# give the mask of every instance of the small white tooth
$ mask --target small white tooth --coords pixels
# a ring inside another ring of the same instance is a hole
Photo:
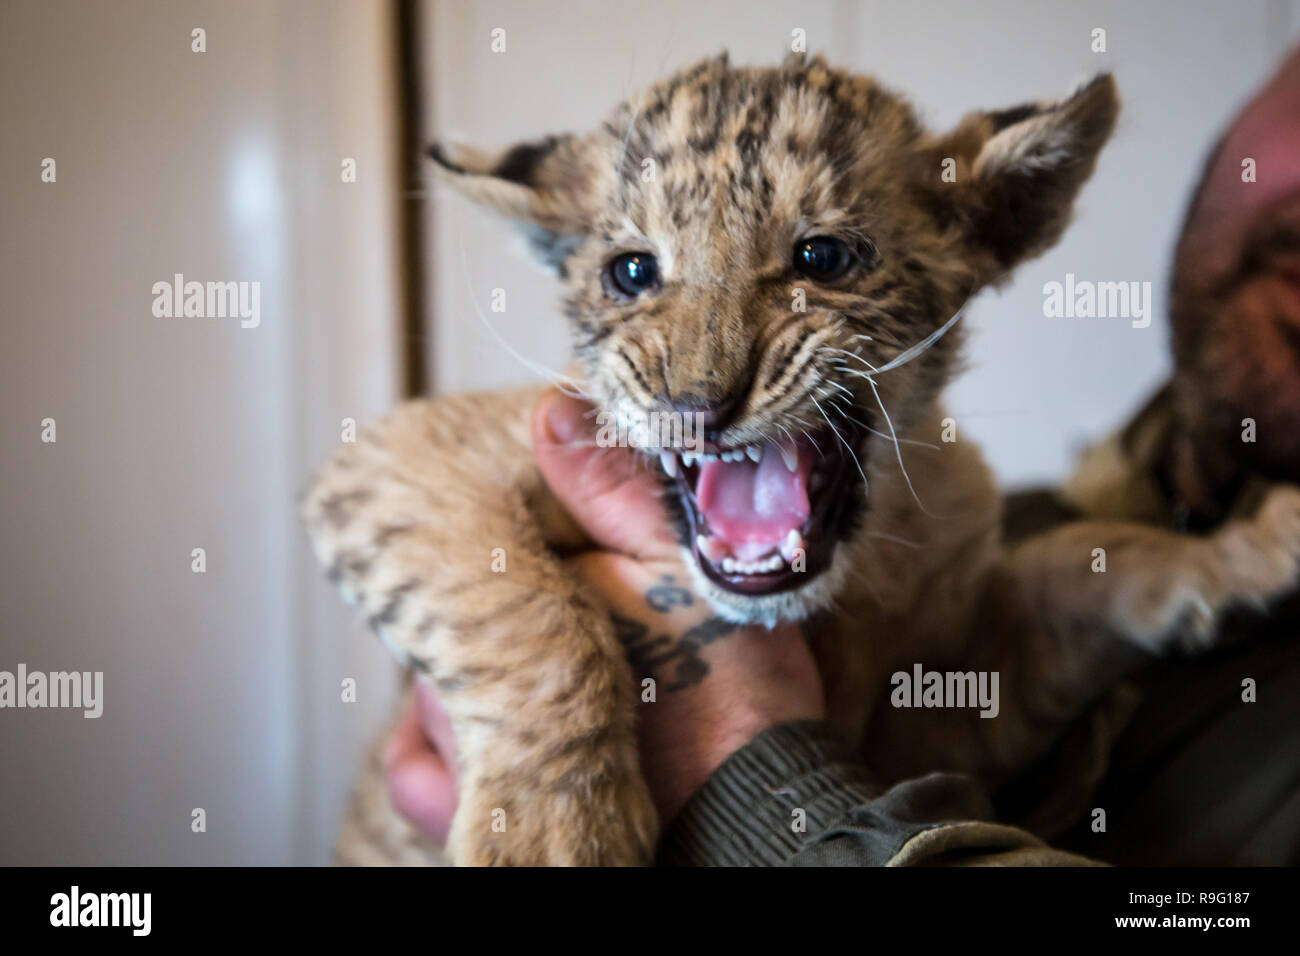
[[[796,529],[791,529],[782,543],[780,547],[780,555],[788,562],[792,562],[796,556],[796,552],[804,548],[804,541],[800,532]]]
[[[676,456],[673,452],[665,450],[661,450],[659,455],[661,466],[666,474],[671,477],[676,477],[678,473],[678,461]]]
[[[699,457],[699,452],[683,452],[682,459],[683,464],[689,467],[694,465],[697,461]]]
[[[777,446],[780,452],[783,461],[788,471],[793,473],[797,471],[798,467],[798,451],[796,446],[779,443]]]
[[[745,453],[751,461],[757,464],[761,461],[762,454],[762,450],[758,447],[750,445],[745,448]]]
[[[708,463],[716,462],[718,459],[718,455],[711,453],[705,453],[700,456],[702,461]]]
[[[745,460],[745,453],[743,449],[738,449],[731,452],[730,459],[733,462],[739,462]]]
[[[726,557],[721,563],[722,570],[726,573],[736,573],[737,562],[731,557]]]
[[[696,543],[698,551],[716,565],[720,564],[726,557],[726,552],[721,544],[702,534],[697,534]]]

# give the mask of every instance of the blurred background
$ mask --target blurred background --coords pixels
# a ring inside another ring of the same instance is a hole
[[[295,517],[295,499],[350,417],[363,427],[404,395],[496,386],[534,379],[524,361],[558,368],[567,352],[554,282],[533,267],[509,228],[430,185],[418,146],[434,136],[491,145],[592,126],[621,98],[693,60],[728,48],[735,63],[776,64],[798,29],[836,64],[874,73],[911,97],[931,125],[950,126],[966,111],[1062,95],[1080,78],[1105,69],[1117,74],[1125,112],[1061,246],[1023,268],[1005,290],[983,294],[970,312],[970,370],[950,392],[963,437],[979,441],[1008,487],[1059,480],[1080,446],[1114,428],[1168,371],[1164,282],[1184,207],[1212,139],[1300,34],[1300,0],[1096,2],[610,2],[66,2],[7,0],[0,9],[0,284],[4,298],[0,382],[0,670],[103,671],[104,716],[85,720],[79,710],[0,710],[0,864],[323,864],[363,746],[389,711],[396,665],[325,583]],[[1082,279],[1152,282],[1156,309],[1149,329],[1122,319],[1044,319],[1042,286],[1071,272]],[[260,283],[260,320],[155,317],[154,282],[193,280]],[[495,287],[508,289],[508,313],[485,308]],[[57,441],[42,442],[43,419],[55,419]],[[206,572],[192,571],[193,549],[205,549]],[[191,831],[194,809],[206,811],[206,832]],[[1096,28],[1105,29],[1106,53],[1093,52]],[[346,679],[356,681],[356,702],[342,700]]]

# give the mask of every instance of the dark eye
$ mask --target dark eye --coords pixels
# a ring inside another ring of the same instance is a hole
[[[846,243],[839,239],[831,237],[813,237],[799,241],[794,248],[794,268],[803,275],[818,282],[828,282],[842,277],[856,261],[854,253]]]
[[[607,268],[610,280],[618,291],[630,297],[635,297],[659,284],[659,272],[656,257],[647,253],[625,253],[613,259]]]

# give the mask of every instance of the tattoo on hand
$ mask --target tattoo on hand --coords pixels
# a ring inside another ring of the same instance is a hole
[[[661,579],[661,583],[650,588],[645,595],[646,600],[650,607],[659,613],[669,613],[673,607],[682,607],[694,605],[694,595],[687,589],[676,584],[672,575],[664,574]]]
[[[634,673],[640,676],[652,676],[658,683],[660,670],[670,665],[674,666],[671,683],[664,685],[667,692],[682,690],[700,683],[709,672],[709,666],[700,653],[703,647],[736,631],[739,626],[716,615],[689,629],[676,642],[667,635],[652,636],[648,626],[639,621],[613,615],[613,621],[617,635],[626,648]]]

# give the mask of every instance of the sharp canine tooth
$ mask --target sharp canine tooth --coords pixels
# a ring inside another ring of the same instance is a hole
[[[699,453],[687,451],[682,453],[682,462],[687,466],[693,466],[699,457]]]
[[[798,451],[796,446],[791,446],[781,443],[777,445],[786,468],[793,473],[797,471],[798,465]]]
[[[795,556],[796,551],[804,548],[804,542],[801,533],[796,529],[791,529],[782,543],[780,549],[780,555],[788,562],[792,562]]]
[[[676,455],[669,451],[661,450],[659,454],[661,465],[666,474],[672,477],[676,477],[678,473],[678,463]]]
[[[745,453],[751,461],[757,464],[761,461],[762,453],[761,449],[755,446],[747,446],[745,449]]]

